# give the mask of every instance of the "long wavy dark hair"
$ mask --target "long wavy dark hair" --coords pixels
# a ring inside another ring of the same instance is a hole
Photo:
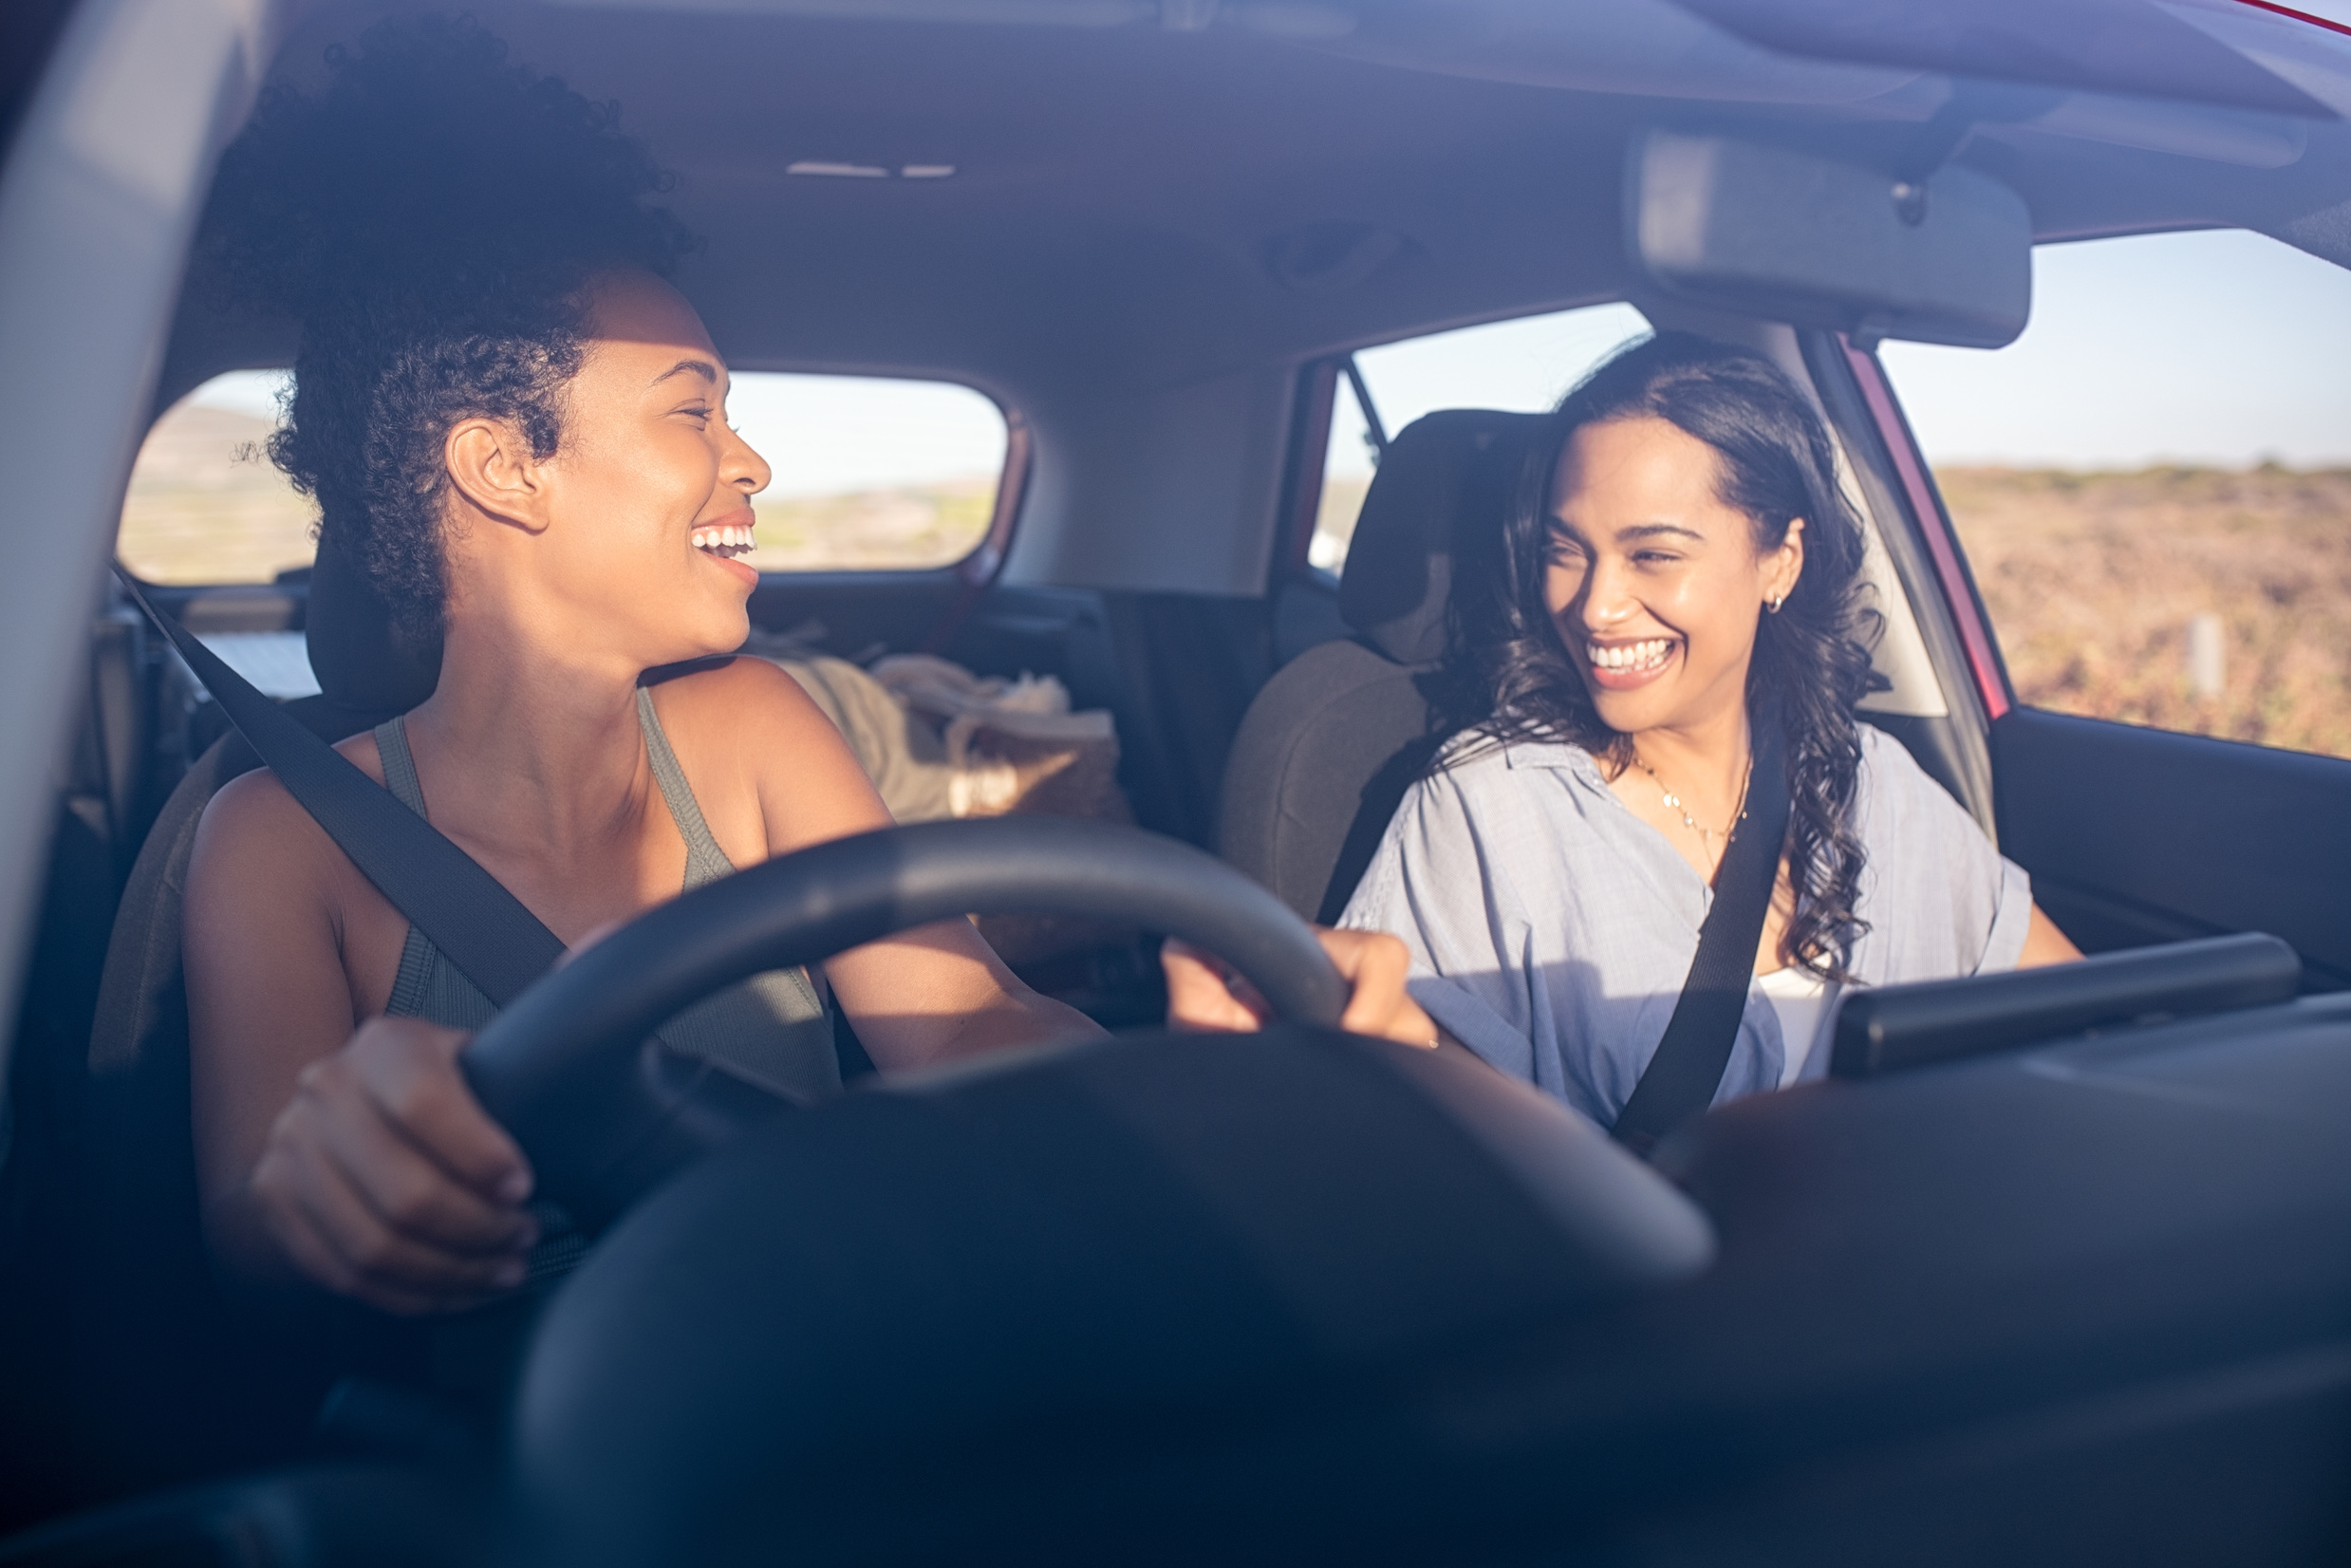
[[[1855,704],[1876,684],[1869,654],[1880,619],[1865,602],[1861,525],[1838,483],[1834,448],[1813,405],[1775,365],[1752,354],[1686,333],[1665,331],[1612,356],[1567,395],[1532,444],[1488,591],[1466,602],[1460,628],[1465,678],[1485,709],[1477,730],[1492,741],[1563,741],[1580,745],[1618,773],[1633,760],[1633,738],[1603,723],[1549,610],[1545,584],[1553,482],[1563,451],[1577,429],[1606,420],[1649,417],[1665,420],[1715,451],[1721,501],[1751,519],[1759,553],[1780,548],[1794,518],[1805,520],[1802,571],[1779,613],[1761,613],[1746,691],[1751,725],[1778,724],[1784,735],[1791,809],[1787,851],[1796,905],[1785,945],[1794,962],[1826,979],[1845,980],[1853,942],[1865,927],[1854,912],[1864,852],[1850,824],[1860,756]]]
[[[432,16],[377,24],[351,47],[327,51],[327,82],[316,94],[274,86],[223,159],[200,242],[211,272],[232,306],[269,308],[296,317],[303,327],[292,397],[269,450],[277,466],[321,507],[320,547],[341,549],[363,567],[404,640],[422,649],[439,642],[447,588],[442,519],[446,433],[464,419],[486,416],[513,423],[544,461],[563,440],[566,390],[586,351],[583,286],[600,271],[634,268],[665,274],[696,243],[672,215],[646,202],[672,181],[618,125],[618,111],[510,61],[505,44],[473,22]]]

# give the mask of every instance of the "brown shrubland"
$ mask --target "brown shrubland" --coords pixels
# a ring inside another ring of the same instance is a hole
[[[1994,625],[2013,683],[2024,702],[2062,711],[2311,752],[2351,756],[2351,468],[2300,472],[2266,465],[2247,471],[2166,467],[2114,474],[1949,466],[1936,475]],[[2219,617],[2225,651],[2225,682],[2217,698],[2198,695],[2189,676],[2190,624],[2206,614]]]

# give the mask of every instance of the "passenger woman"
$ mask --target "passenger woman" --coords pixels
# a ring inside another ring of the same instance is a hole
[[[1446,1034],[1498,1068],[1556,1094],[1603,1127],[1614,1126],[1657,1048],[1689,970],[1727,842],[1742,817],[1761,733],[1775,725],[1782,739],[1790,821],[1721,1099],[1824,1073],[1823,1022],[1842,988],[1969,975],[2080,956],[2032,902],[2028,879],[1898,744],[1855,714],[1872,681],[1860,526],[1839,489],[1828,435],[1806,398],[1763,359],[1672,332],[1623,351],[1570,393],[1548,422],[1517,500],[1497,581],[1463,615],[1464,659],[1486,719],[1451,741],[1400,806],[1341,924],[1402,935],[1412,954],[1411,993]]]
[[[692,307],[663,277],[690,247],[675,218],[646,202],[662,180],[607,109],[508,63],[497,41],[466,24],[421,24],[377,33],[331,60],[322,93],[275,92],[225,160],[206,244],[238,298],[291,313],[302,326],[292,395],[271,456],[320,506],[320,549],[362,567],[413,651],[438,650],[439,681],[427,701],[340,750],[491,871],[565,942],[573,943],[730,869],[890,820],[844,742],[791,678],[763,661],[737,660],[648,685],[644,672],[733,652],[748,632],[750,504],[771,471],[727,422],[728,366]],[[198,1175],[210,1243],[233,1278],[314,1285],[403,1315],[464,1306],[521,1282],[540,1229],[527,1161],[467,1092],[454,1056],[494,1007],[370,883],[266,770],[235,780],[210,803],[193,855],[183,916]],[[672,1020],[662,1036],[808,1100],[838,1089],[827,992],[886,1071],[1094,1030],[1087,1018],[1020,984],[964,922],[902,933],[802,971],[764,975]],[[1429,1027],[1402,993],[1403,952],[1334,936],[1341,968],[1376,975],[1350,1021],[1415,1036]]]

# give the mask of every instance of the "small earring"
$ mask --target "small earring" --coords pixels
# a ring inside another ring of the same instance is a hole
[[[1779,613],[1785,601],[1785,594],[1781,594],[1773,597],[1766,601],[1766,607],[1769,612],[1775,614]]]

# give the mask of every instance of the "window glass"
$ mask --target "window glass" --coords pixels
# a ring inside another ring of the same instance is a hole
[[[728,401],[729,420],[772,466],[774,478],[754,503],[757,520],[752,564],[766,571],[913,569],[944,567],[971,553],[986,536],[1006,466],[1008,437],[1005,416],[991,399],[964,385],[897,379],[736,372]]]
[[[154,425],[143,444],[130,478],[118,537],[118,554],[133,572],[148,581],[171,584],[267,583],[287,569],[308,566],[314,554],[315,508],[270,463],[264,446],[275,425],[279,396],[290,379],[283,371],[246,371],[216,377],[181,400]]]
[[[1341,375],[1334,389],[1329,444],[1315,529],[1309,544],[1309,561],[1312,566],[1335,572],[1343,566],[1378,457],[1378,447],[1349,379]]]
[[[1881,352],[1952,514],[2021,700],[2055,711],[2351,756],[2351,273],[2264,236],[2218,230],[2044,246],[2035,253],[2033,320],[2018,343],[1995,353],[1888,343]]]
[[[1596,364],[1620,345],[1649,330],[1648,322],[1630,305],[1609,304],[1509,320],[1410,339],[1361,351],[1355,359],[1382,428],[1391,437],[1427,413],[1459,406],[1537,413],[1550,408]],[[1320,507],[1308,555],[1313,565],[1334,570],[1341,568],[1377,457],[1364,416],[1342,376],[1334,400]]]
[[[1007,458],[1007,420],[993,401],[966,386],[893,379],[744,372],[734,376],[728,417],[774,471],[770,487],[755,499],[757,549],[749,559],[762,570],[917,569],[947,566],[973,551],[987,534]],[[175,584],[262,583],[312,561],[316,510],[270,464],[265,449],[289,375],[280,372],[237,372],[214,379],[181,401],[150,431],[131,476],[118,540],[120,557],[145,580]]]

